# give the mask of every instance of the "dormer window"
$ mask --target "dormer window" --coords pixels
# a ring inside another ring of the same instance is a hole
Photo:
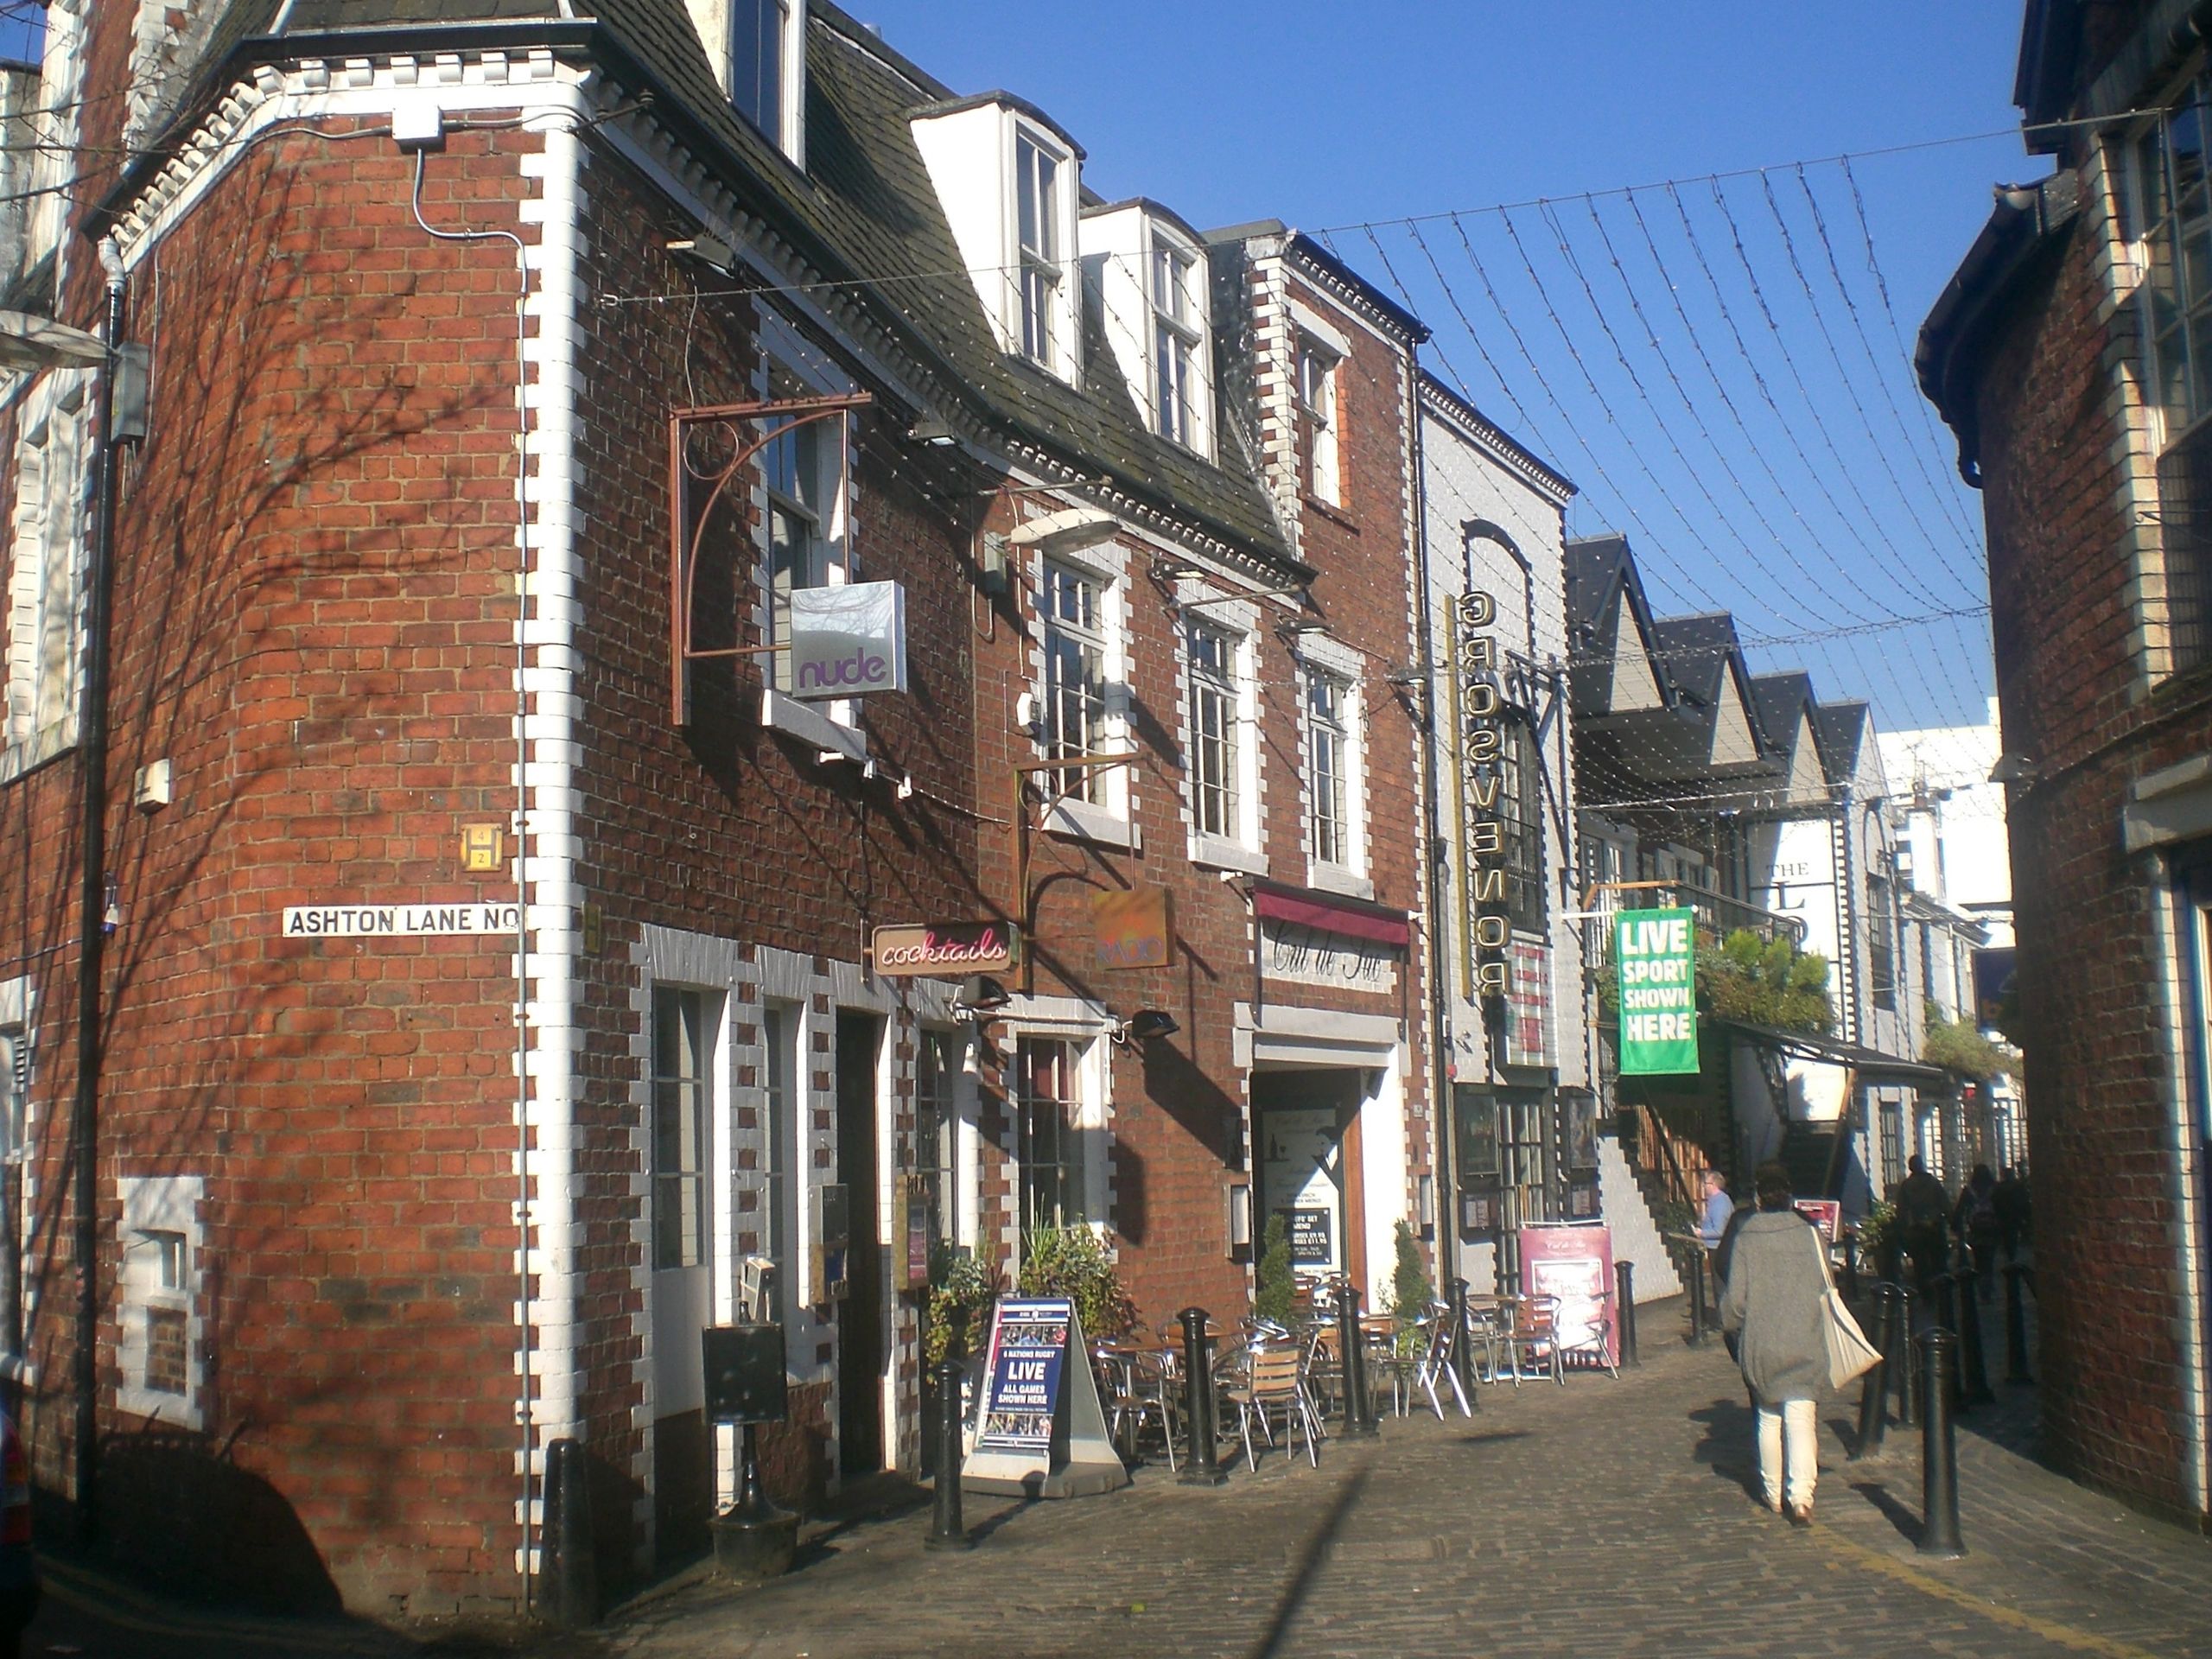
[[[733,107],[796,163],[803,164],[804,0],[729,0],[728,93]]]
[[[1018,130],[1016,141],[1016,182],[1020,270],[1022,353],[1049,370],[1058,371],[1055,342],[1062,302],[1065,251],[1063,247],[1061,183],[1063,157],[1046,145],[1027,128]]]
[[[1197,402],[1202,386],[1198,364],[1204,337],[1198,293],[1198,267],[1196,253],[1162,237],[1156,230],[1151,259],[1150,286],[1153,311],[1153,391],[1157,428],[1160,436],[1193,448],[1200,447]]]

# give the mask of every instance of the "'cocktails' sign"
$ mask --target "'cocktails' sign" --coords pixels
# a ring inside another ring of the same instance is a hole
[[[1615,917],[1615,950],[1618,987],[1619,1071],[1622,1076],[1694,1073],[1700,1070],[1696,1027],[1693,911],[1686,907],[1624,911]]]
[[[962,976],[1008,971],[1016,961],[1015,931],[1007,923],[972,923],[883,925],[873,931],[871,950],[876,974],[883,977]]]

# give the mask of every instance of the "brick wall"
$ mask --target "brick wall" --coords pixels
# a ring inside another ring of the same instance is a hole
[[[2172,1043],[2160,965],[2163,949],[2148,861],[2123,854],[2119,820],[2133,779],[2212,747],[2212,709],[2202,676],[2185,677],[2145,696],[2132,657],[2127,554],[2134,528],[2124,506],[2122,403],[2108,353],[2132,319],[2105,317],[2100,226],[2093,214],[2073,230],[2056,262],[2013,300],[1979,396],[1994,633],[2005,748],[2035,757],[2043,781],[2013,793],[2010,810],[2025,1067],[2042,1341],[2039,1372],[2047,1431],[2056,1452],[2075,1473],[2163,1508],[2186,1503],[2182,1332],[2201,1313],[2177,1294],[2181,1233],[2173,1145]]]

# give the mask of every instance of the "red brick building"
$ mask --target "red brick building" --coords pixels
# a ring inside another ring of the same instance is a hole
[[[1921,382],[1960,437],[1961,469],[1984,491],[2016,905],[2046,1428],[2074,1472],[2151,1506],[2208,1517],[2205,1174],[2212,827],[2212,686],[2206,607],[2212,552],[2205,531],[2212,288],[2191,246],[2212,222],[2201,171],[2208,79],[2201,27],[2189,5],[2031,0],[2015,86],[2033,151],[2055,162],[2048,178],[2007,188],[1920,336]]]
[[[1307,1264],[1386,1283],[1396,1224],[1429,1224],[1432,1068],[1421,831],[1420,632],[1414,319],[1309,240],[1274,224],[1203,236],[1154,202],[1098,200],[1073,137],[1010,94],[959,99],[830,5],[616,0],[582,20],[563,5],[246,0],[198,15],[148,6],[52,13],[37,95],[52,137],[10,183],[35,195],[10,307],[96,327],[111,269],[124,341],[145,348],[147,396],[84,367],[19,376],[4,401],[7,725],[0,760],[0,1042],[6,1046],[7,1368],[46,1487],[131,1556],[274,1599],[405,1618],[517,1607],[542,1565],[547,1447],[583,1446],[601,1583],[620,1584],[696,1548],[734,1484],[734,1436],[703,1418],[700,1331],[737,1318],[747,1258],[772,1262],[793,1415],[766,1439],[772,1485],[790,1502],[919,1455],[918,1294],[899,1220],[1012,1268],[1029,1226],[1092,1224],[1111,1243],[1147,1322],[1191,1302],[1240,1311],[1267,1213],[1297,1211]],[[1033,945],[988,1019],[956,1002],[957,979],[878,975],[876,926],[1014,923]],[[79,1111],[82,794],[107,666],[105,942],[95,1116]],[[89,478],[106,386],[121,386],[117,506],[104,535]],[[811,644],[893,583],[905,626]],[[89,605],[97,549],[113,546],[112,637]],[[898,690],[830,698],[823,677],[897,672]],[[93,1136],[92,1208],[78,1207],[72,1135]]]

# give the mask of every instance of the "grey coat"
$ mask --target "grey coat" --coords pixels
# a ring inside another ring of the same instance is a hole
[[[1817,1230],[1794,1211],[1763,1211],[1746,1219],[1738,1231],[1721,1306],[1723,1329],[1739,1333],[1739,1361],[1746,1382],[1761,1403],[1773,1406],[1791,1399],[1816,1399],[1827,1389],[1827,1364],[1820,1303],[1828,1284],[1825,1250]]]

